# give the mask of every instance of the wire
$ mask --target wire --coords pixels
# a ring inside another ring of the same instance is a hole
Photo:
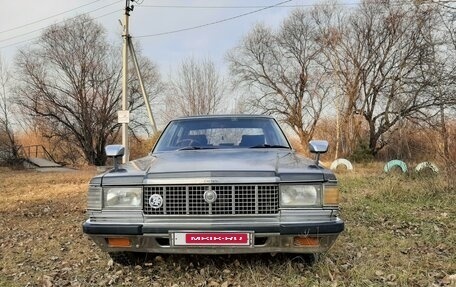
[[[32,38],[31,38],[17,42],[3,46],[0,47],[0,49],[3,49],[9,47],[14,46],[40,38],[42,36],[37,36]],[[117,9],[117,10],[101,15],[94,18],[92,19],[97,19],[119,12],[124,10],[122,9]],[[71,18],[70,18],[60,22],[59,23],[67,21],[73,19]],[[87,12],[82,15],[87,14],[91,12]],[[45,28],[41,28],[43,29],[47,28],[46,26]],[[80,15],[76,16],[77,17]],[[73,18],[75,18],[74,16]]]
[[[0,47],[0,50],[5,48],[17,45],[31,41],[39,38],[41,36],[37,36],[32,38],[31,38],[17,42],[7,45]]]
[[[49,16],[45,18],[40,19],[32,22],[11,28],[6,30],[0,31],[0,34],[3,33],[19,29],[27,26],[41,22],[57,16],[63,15],[64,14],[81,8],[87,6],[103,0],[95,0],[95,1],[79,6],[69,10],[64,11],[60,13]]]
[[[17,35],[4,39],[0,40],[0,43],[6,42],[6,41],[21,37],[27,35],[43,30],[49,27],[51,25],[49,25],[47,26],[30,31],[22,34]],[[105,8],[111,6],[120,2],[121,1],[117,1],[100,7],[91,11],[84,13],[83,14],[95,12]],[[57,24],[62,23],[71,19],[78,17],[79,16],[75,16],[55,23],[53,24]]]
[[[142,5],[139,7],[154,8],[172,8],[195,9],[238,9],[259,8],[265,8],[269,6],[260,5],[230,6],[198,5]],[[282,7],[294,8],[303,7],[308,7],[323,6],[328,4],[322,4],[316,3],[308,4],[283,5],[279,6]],[[362,4],[362,2],[352,2],[350,3],[332,3],[332,5],[341,6],[350,6]],[[456,0],[434,0],[430,2],[433,3],[442,4],[447,3],[455,3]],[[397,1],[396,4],[407,4],[411,1],[404,0],[402,1]],[[378,5],[382,5],[375,3],[367,3],[365,4]]]
[[[291,1],[293,0],[286,0],[270,6],[263,7],[263,8],[252,11],[235,16],[208,23],[191,27],[159,33],[146,35],[135,36],[135,38],[139,38],[152,37],[165,35],[170,34],[178,33],[180,32],[192,30],[213,25],[232,20],[256,13],[264,10],[279,6],[280,5]]]
[[[437,4],[441,6],[449,9],[456,10],[456,7],[450,6],[443,3],[437,2]]]
[[[309,7],[320,6],[324,4],[317,4],[313,3],[315,4],[303,4],[289,5],[273,6],[275,7],[269,6],[262,6],[258,5],[252,6],[199,6],[177,5],[142,5],[139,7],[152,8],[173,8],[196,9],[236,9],[269,8],[279,8],[283,7],[288,8]],[[334,5],[342,5],[347,6],[354,5],[358,5],[362,2],[356,2],[352,3],[337,3]]]

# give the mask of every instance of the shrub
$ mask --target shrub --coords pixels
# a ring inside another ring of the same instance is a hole
[[[374,157],[371,153],[369,146],[366,142],[359,142],[352,154],[348,157],[349,160],[353,162],[362,163],[374,162]]]

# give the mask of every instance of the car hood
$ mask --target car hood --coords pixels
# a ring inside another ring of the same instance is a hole
[[[103,184],[142,184],[146,179],[175,178],[199,178],[222,177],[276,177],[283,181],[319,181],[335,179],[331,172],[315,165],[315,162],[304,157],[291,150],[281,149],[237,149],[215,150],[186,150],[158,153],[121,165],[117,172],[110,171],[103,176]]]

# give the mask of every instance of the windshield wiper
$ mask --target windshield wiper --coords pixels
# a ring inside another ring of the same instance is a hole
[[[185,147],[184,147],[177,149],[178,151],[185,150],[194,150],[211,149],[217,149],[217,147],[213,147],[207,146],[203,147],[199,146],[187,146]]]
[[[281,145],[275,145],[263,144],[259,144],[261,145],[257,145],[249,147],[250,148],[285,148],[289,149],[289,147]]]

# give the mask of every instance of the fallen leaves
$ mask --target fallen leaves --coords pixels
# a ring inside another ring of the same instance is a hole
[[[41,280],[42,286],[43,287],[52,287],[53,285],[52,281],[52,277],[45,275],[44,275]]]
[[[441,281],[442,284],[448,285],[452,285],[456,286],[456,274],[451,274],[453,275],[446,275]]]
[[[403,205],[399,202],[380,201],[373,204],[372,199],[367,199],[354,188],[346,189],[343,214],[347,228],[330,251],[313,267],[308,266],[299,256],[278,254],[274,258],[269,255],[198,256],[194,255],[153,255],[140,265],[125,267],[115,263],[91,241],[81,233],[81,225],[85,218],[84,212],[86,183],[91,175],[73,175],[69,178],[40,178],[43,174],[35,175],[27,172],[27,180],[35,184],[23,187],[24,173],[13,174],[6,179],[0,175],[0,182],[5,182],[0,203],[0,286],[70,286],[74,287],[91,286],[193,286],[210,287],[267,286],[392,286],[456,286],[456,276],[454,266],[456,250],[453,200],[448,199],[425,203],[433,207],[424,213],[417,205]],[[361,189],[369,189],[372,185],[367,179]],[[41,184],[28,193],[26,189]],[[376,191],[368,191],[373,199]]]

